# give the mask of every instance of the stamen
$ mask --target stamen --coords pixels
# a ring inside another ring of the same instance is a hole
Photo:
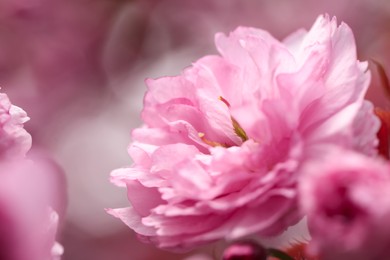
[[[203,142],[213,147],[219,146],[227,148],[227,145],[222,144],[214,141],[208,140],[209,139],[205,138],[205,134],[201,132],[199,132],[198,135]]]
[[[245,131],[240,125],[236,119],[232,116],[231,117],[231,118],[233,126],[235,132],[242,140],[244,142],[248,140],[248,137]]]
[[[242,140],[244,142],[248,140],[248,137],[244,129],[243,129],[235,118],[231,116],[231,120],[233,125],[234,130],[237,136],[239,136]],[[221,96],[219,96],[219,100],[223,102],[229,108],[231,107],[230,103],[224,98]]]
[[[225,104],[229,109],[231,107],[230,103],[224,98],[221,96],[219,96],[219,100],[223,102],[224,104],[225,102]]]

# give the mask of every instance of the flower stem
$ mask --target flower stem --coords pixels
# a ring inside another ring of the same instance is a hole
[[[269,255],[277,258],[281,260],[294,260],[294,258],[293,258],[284,252],[280,250],[273,248],[268,248],[268,250],[267,250]]]

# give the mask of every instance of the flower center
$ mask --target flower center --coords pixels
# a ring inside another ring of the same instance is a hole
[[[248,137],[245,131],[238,122],[233,116],[230,116],[231,121],[234,131],[237,136],[241,138],[242,142],[244,142],[248,140]],[[199,131],[198,135],[204,143],[205,143],[213,147],[219,146],[227,148],[229,145],[213,141],[206,138],[204,133],[200,132]],[[230,109],[231,105],[230,104],[226,99],[221,96],[220,95],[218,99],[221,101]]]

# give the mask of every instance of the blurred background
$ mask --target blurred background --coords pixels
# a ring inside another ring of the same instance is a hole
[[[127,206],[126,191],[116,187],[109,182],[109,174],[112,169],[131,164],[127,151],[131,129],[140,125],[140,113],[145,90],[144,79],[177,74],[192,62],[204,55],[217,53],[214,44],[214,33],[219,32],[228,33],[239,25],[257,27],[270,31],[280,41],[290,33],[302,27],[309,29],[319,14],[328,13],[347,23],[355,33],[360,60],[374,59],[380,62],[385,70],[390,74],[390,1],[386,0],[212,0],[208,1],[190,0],[0,0],[0,90],[8,94],[13,103],[25,109],[31,118],[26,127],[33,137],[33,147],[47,151],[63,169],[66,175],[68,198],[66,215],[61,216],[62,225],[59,239],[65,248],[64,260],[125,260],[184,259],[187,255],[172,254],[138,242],[136,236],[121,222],[105,213],[104,208]],[[373,82],[367,97],[377,105],[386,108],[390,107],[378,83],[378,73],[373,66]],[[211,255],[215,249],[209,247],[201,250]]]

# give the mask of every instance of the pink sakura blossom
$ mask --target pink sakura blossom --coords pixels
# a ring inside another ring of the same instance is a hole
[[[22,160],[16,160],[4,161],[0,163],[0,252],[0,259],[19,260],[59,260],[63,251],[62,246],[55,241],[56,237],[58,222],[58,214],[50,206],[57,195],[52,189],[54,185],[53,178],[48,178],[48,174],[55,174],[47,171],[53,168],[42,161],[32,161],[24,159]]]
[[[375,154],[376,134],[379,124],[372,112],[371,104],[363,100],[370,78],[366,63],[357,61],[355,43],[351,29],[344,23],[338,26],[335,18],[320,16],[309,31],[300,30],[281,42],[272,37],[268,32],[254,28],[240,27],[227,36],[220,33],[215,36],[216,45],[220,55],[207,56],[197,61],[178,76],[146,80],[148,90],[145,97],[142,118],[145,124],[132,132],[133,141],[128,150],[134,164],[130,167],[112,171],[112,181],[117,185],[126,187],[131,207],[107,210],[110,214],[119,218],[144,240],[166,249],[185,249],[220,239],[232,240],[252,234],[266,236],[278,234],[300,219],[297,203],[297,182],[301,167],[306,161],[321,157],[329,145],[336,145],[368,154]]]
[[[59,216],[52,206],[63,212],[63,193],[58,184],[61,174],[56,166],[49,160],[34,153],[34,161],[24,157],[31,146],[31,136],[24,130],[23,125],[29,118],[22,109],[11,104],[6,94],[0,94],[0,259],[15,260],[59,260],[63,250],[55,240]]]
[[[310,252],[320,256],[320,259],[328,260],[342,260],[346,259],[363,260],[369,260],[390,259],[390,227],[389,223],[390,213],[390,166],[388,162],[372,158],[351,151],[337,150],[328,154],[325,159],[307,165],[300,183],[301,203],[303,214],[307,215],[309,228],[312,238],[309,248]]]
[[[24,123],[29,120],[29,118],[24,110],[14,105],[12,105],[6,94],[0,93],[0,158],[7,158],[24,156],[31,147],[31,137],[29,133],[22,127]]]

